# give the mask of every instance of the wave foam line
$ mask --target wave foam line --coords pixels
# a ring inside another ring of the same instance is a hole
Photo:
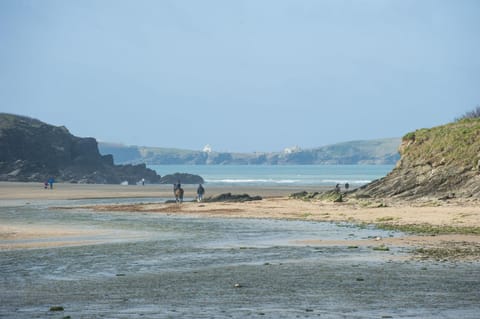
[[[214,180],[216,179],[208,180],[207,178],[206,182],[209,183],[274,183],[283,184],[292,183],[296,183],[303,182],[300,180],[291,180],[287,179],[283,180],[263,179],[222,179]]]

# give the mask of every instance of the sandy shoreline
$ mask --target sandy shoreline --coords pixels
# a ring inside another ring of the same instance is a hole
[[[43,183],[0,182],[0,200],[50,200],[73,199],[116,198],[168,198],[172,197],[172,185],[166,184],[147,185],[143,186],[137,185],[116,185],[94,184],[80,184],[58,183],[54,184],[54,189],[44,189]],[[251,187],[239,186],[215,186],[205,185],[206,191],[206,196],[228,192],[239,194],[247,193],[251,195],[258,195],[264,197],[270,197],[287,196],[292,193],[303,190],[311,191],[320,189],[316,187],[274,186]],[[196,194],[197,185],[183,185],[186,198],[193,198]]]
[[[383,206],[374,201],[356,201],[352,200],[341,203],[318,201],[305,201],[288,198],[288,194],[305,189],[301,187],[236,187],[224,188],[207,186],[207,196],[228,192],[238,194],[261,195],[264,200],[240,203],[202,203],[186,202],[181,205],[160,203],[151,203],[120,205],[95,205],[88,208],[99,212],[106,211],[114,211],[172,214],[186,214],[203,217],[252,218],[287,219],[314,221],[341,222],[345,221],[360,224],[425,225],[436,227],[456,227],[461,231],[431,236],[412,235],[401,238],[380,238],[376,240],[333,242],[312,238],[307,244],[317,245],[364,246],[390,245],[395,246],[408,246],[426,249],[448,249],[447,257],[457,254],[460,259],[480,260],[480,235],[470,233],[462,233],[462,229],[480,227],[480,206],[478,202],[462,200],[446,202],[435,201],[413,202],[385,202]],[[45,190],[39,183],[16,183],[0,182],[0,198],[5,204],[9,200],[23,201],[92,198],[123,198],[136,197],[140,198],[171,197],[171,185],[126,186],[112,185],[56,184],[53,190]],[[44,227],[38,228],[32,225],[11,225],[3,223],[0,227],[0,249],[25,248],[32,248],[23,242],[21,247],[1,244],[4,240],[17,240],[34,238],[79,236],[84,231],[80,229],[59,229],[53,226],[49,229]],[[186,197],[194,197],[195,185],[185,185]]]

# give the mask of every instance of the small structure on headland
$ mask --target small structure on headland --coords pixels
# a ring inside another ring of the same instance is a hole
[[[206,144],[203,149],[203,152],[207,153],[211,153],[212,152],[212,148],[210,144]]]
[[[301,151],[301,148],[298,146],[294,146],[292,147],[288,147],[284,149],[284,154],[290,154],[295,153]]]

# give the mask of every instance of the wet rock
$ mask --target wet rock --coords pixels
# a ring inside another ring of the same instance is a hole
[[[203,202],[244,202],[249,201],[262,200],[262,196],[251,196],[247,194],[238,194],[224,193],[222,194],[213,196],[205,198]]]
[[[58,311],[64,311],[64,307],[60,306],[51,306],[49,310],[53,312]]]

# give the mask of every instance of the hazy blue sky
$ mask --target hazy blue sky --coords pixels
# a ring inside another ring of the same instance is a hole
[[[480,104],[480,1],[352,0],[216,0],[142,0],[138,1],[104,0],[0,0],[0,111],[30,116],[55,125],[65,125],[74,135],[95,137],[99,140],[138,145],[202,149],[207,142],[217,151],[272,151],[295,145],[305,148],[352,140],[402,136],[411,130],[447,123]]]

